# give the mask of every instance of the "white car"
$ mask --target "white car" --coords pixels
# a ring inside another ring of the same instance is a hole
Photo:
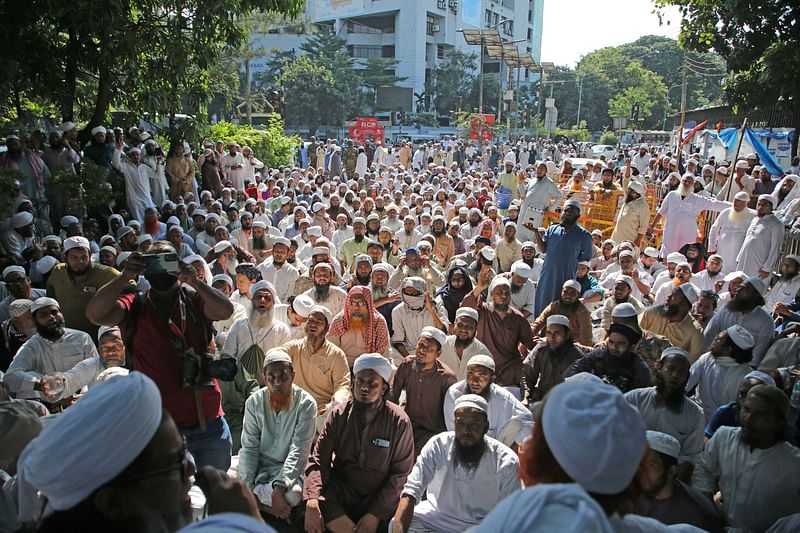
[[[616,151],[616,147],[609,145],[596,145],[591,147],[592,157],[595,158],[600,158],[600,156],[604,156],[606,160],[614,158]]]

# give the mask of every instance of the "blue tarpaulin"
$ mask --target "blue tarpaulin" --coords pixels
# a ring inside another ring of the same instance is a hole
[[[759,134],[750,128],[746,128],[745,133],[745,139],[754,149],[759,158],[760,163],[767,168],[772,175],[776,176],[780,176],[784,173],[777,161],[768,150],[759,138]],[[768,135],[760,135],[762,136],[774,138],[780,138],[778,137],[772,137]],[[778,134],[771,134],[777,136]]]
[[[715,131],[711,130],[706,130],[706,134],[713,138],[719,138],[725,147],[726,150],[730,150],[734,147],[738,137],[738,128],[727,128],[720,131],[719,134]]]

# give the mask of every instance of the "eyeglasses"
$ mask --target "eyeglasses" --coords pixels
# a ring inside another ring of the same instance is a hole
[[[139,481],[149,478],[171,473],[176,470],[179,470],[181,474],[181,480],[185,482],[187,478],[188,465],[191,460],[185,437],[184,436],[182,446],[177,455],[177,461],[168,466],[120,477],[119,483],[127,483]]]

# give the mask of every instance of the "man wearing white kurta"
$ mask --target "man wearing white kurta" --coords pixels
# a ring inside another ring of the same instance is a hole
[[[721,211],[732,205],[728,202],[720,201],[699,196],[693,192],[694,182],[694,176],[687,174],[681,178],[681,185],[677,190],[669,192],[663,201],[652,224],[651,229],[658,224],[661,218],[665,218],[661,255],[665,256],[672,252],[679,251],[684,245],[694,243],[698,241],[697,217],[704,211]]]
[[[519,184],[517,188],[517,193],[524,198],[520,210],[518,221],[518,233],[517,237],[520,242],[535,241],[534,232],[527,226],[531,224],[535,229],[542,226],[545,211],[557,207],[563,195],[557,186],[547,175],[547,166],[541,162],[536,169],[536,177]]]
[[[290,242],[286,237],[275,237],[273,241],[273,255],[267,258],[257,267],[262,276],[262,279],[271,283],[276,287],[278,297],[281,303],[287,301],[289,296],[293,295],[295,283],[299,277],[299,272],[296,267],[286,262],[286,258],[289,250]]]
[[[400,521],[408,532],[433,531],[444,533],[460,533],[472,526],[477,525],[503,498],[522,488],[518,478],[519,460],[514,452],[506,446],[485,434],[488,428],[486,400],[476,395],[464,395],[456,401],[454,415],[457,420],[456,430],[442,433],[430,439],[423,448],[404,486],[399,506],[393,520]],[[466,462],[462,450],[482,446],[483,450],[476,462]],[[466,427],[468,423],[477,425],[482,422],[484,427],[479,431]]]
[[[645,188],[642,182],[631,179],[627,188],[627,194],[623,205],[618,214],[611,239],[617,243],[624,241],[629,241],[634,243],[638,247],[647,231],[650,219],[650,213],[649,206],[645,197]]]
[[[751,222],[747,230],[745,239],[737,257],[737,270],[741,270],[750,276],[757,276],[769,284],[772,270],[775,266],[784,238],[785,228],[783,224],[773,213],[775,198],[769,195],[760,195],[758,201],[756,210],[757,215]]]
[[[472,356],[480,354],[486,354],[490,353],[487,347],[475,337],[477,331],[478,315],[477,310],[467,307],[461,307],[456,311],[454,325],[455,335],[448,335],[439,356],[439,361],[447,366],[455,375],[458,381],[466,379],[467,373],[467,365]],[[461,349],[460,358],[456,349]]]
[[[718,216],[711,227],[708,238],[708,249],[711,254],[715,253],[723,257],[722,273],[727,274],[736,270],[737,257],[744,241],[749,225],[756,215],[755,211],[747,207],[749,196],[746,192],[738,192],[734,198],[733,206],[722,211]]]
[[[765,297],[766,302],[764,307],[767,312],[772,313],[776,304],[781,303],[788,304],[792,302],[800,291],[800,256],[796,255],[788,255],[783,261],[781,268],[781,277],[769,290]]]
[[[141,162],[141,150],[137,148],[130,148],[127,156],[123,158],[121,146],[117,145],[112,158],[112,167],[123,175],[127,203],[130,214],[134,219],[144,221],[144,210],[149,207],[155,207],[151,194],[150,183],[148,175],[149,167]]]
[[[221,165],[226,181],[230,181],[237,191],[244,191],[244,156],[238,151],[239,145],[235,142],[230,142],[229,147],[230,151],[221,158]]]

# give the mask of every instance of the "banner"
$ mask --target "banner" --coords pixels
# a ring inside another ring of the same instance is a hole
[[[378,123],[377,118],[371,117],[357,117],[355,125],[349,127],[349,137],[352,139],[357,141],[362,144],[369,139],[383,143],[384,139],[384,127]]]
[[[493,140],[493,132],[495,121],[495,114],[482,114],[483,120],[478,116],[472,117],[470,124],[470,140],[478,140],[489,141]]]

